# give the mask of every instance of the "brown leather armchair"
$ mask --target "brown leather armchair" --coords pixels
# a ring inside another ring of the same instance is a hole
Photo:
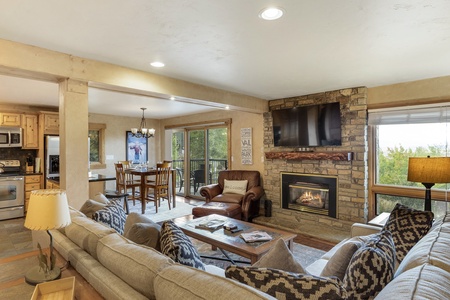
[[[259,215],[260,198],[264,195],[264,191],[260,184],[260,174],[258,171],[236,170],[225,170],[219,172],[218,183],[204,186],[200,189],[200,193],[205,199],[207,203],[212,202],[233,203],[240,204],[242,209],[242,214],[241,219],[245,221],[250,221]],[[232,194],[222,194],[224,187],[224,179],[231,180],[248,180],[246,195]]]

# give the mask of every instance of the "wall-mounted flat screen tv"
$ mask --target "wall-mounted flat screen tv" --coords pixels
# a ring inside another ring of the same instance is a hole
[[[341,145],[341,125],[340,102],[330,103],[297,107],[272,111],[273,125],[274,146],[297,147],[328,146]]]

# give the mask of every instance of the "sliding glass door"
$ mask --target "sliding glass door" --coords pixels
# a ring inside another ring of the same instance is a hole
[[[219,171],[228,169],[230,153],[229,148],[229,129],[227,124],[220,125],[191,128],[172,129],[172,139],[171,151],[173,163],[173,167],[177,169],[177,193],[184,196],[200,197],[199,191],[202,186],[217,182],[218,175]]]

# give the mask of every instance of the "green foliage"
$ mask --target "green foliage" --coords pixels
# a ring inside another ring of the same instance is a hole
[[[99,155],[100,135],[98,130],[89,130],[89,135],[90,141],[89,150],[90,148],[89,155],[90,155],[89,160],[91,162],[99,162],[100,160]]]

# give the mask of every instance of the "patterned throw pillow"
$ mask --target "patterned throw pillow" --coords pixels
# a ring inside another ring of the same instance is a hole
[[[349,299],[369,299],[373,298],[390,282],[393,277],[395,265],[395,248],[390,231],[382,231],[371,239],[363,246],[357,250],[350,261],[343,280],[343,286],[347,291]]]
[[[421,211],[410,208],[397,203],[392,211],[388,220],[382,230],[389,230],[392,234],[393,240],[395,245],[397,262],[400,263],[412,247],[428,232],[432,225],[434,214],[429,211]]]
[[[338,278],[332,277],[328,278],[315,276],[306,274],[297,274],[269,268],[244,267],[232,265],[227,268],[225,274],[227,278],[231,278],[240,282],[248,285],[264,292],[278,299],[312,299],[316,300],[347,299],[347,295],[346,291],[342,286],[341,282]]]
[[[92,218],[96,221],[114,229],[121,235],[124,233],[124,227],[126,220],[126,214],[124,210],[121,205],[115,202],[111,202],[106,204],[104,208],[97,211],[93,214]]]
[[[172,221],[165,221],[161,227],[161,235],[160,242],[161,252],[170,258],[179,263],[200,269],[205,270],[205,266],[201,260],[200,256],[190,240],[178,226]]]

